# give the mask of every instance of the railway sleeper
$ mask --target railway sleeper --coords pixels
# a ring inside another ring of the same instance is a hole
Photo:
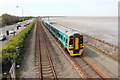
[[[52,69],[50,68],[46,69],[43,70],[42,68],[42,71],[52,71]]]
[[[91,69],[90,66],[86,65],[87,66],[83,66],[83,68],[84,70],[89,69]]]
[[[83,64],[81,63],[79,66],[81,66],[81,67],[86,67],[86,66],[89,66],[87,64]],[[82,64],[82,65],[81,64]]]
[[[51,68],[51,66],[49,65],[45,66],[42,66],[42,68]]]
[[[42,68],[42,70],[51,70],[51,67],[47,67],[49,68]]]
[[[92,73],[94,75],[99,75],[100,78],[100,76],[94,69],[90,69],[86,71],[90,74]]]
[[[42,71],[43,74],[52,74],[54,72],[51,70],[49,71]]]
[[[49,63],[49,61],[47,60],[45,61],[40,62],[43,64]]]
[[[46,64],[42,64],[42,66],[47,66],[51,64],[47,63]]]
[[[88,68],[84,70],[86,70],[86,72],[94,72],[93,69]],[[95,71],[95,73],[96,73],[96,72]]]
[[[93,72],[90,72],[89,74],[90,78],[99,78],[101,77],[95,74],[97,73]]]
[[[83,67],[88,65],[84,63],[81,63],[80,66]]]
[[[52,78],[53,77],[53,73],[51,74],[42,74],[42,77],[45,78]]]

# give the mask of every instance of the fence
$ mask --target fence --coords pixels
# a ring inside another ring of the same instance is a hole
[[[10,72],[10,76],[13,80],[14,79],[16,78],[15,73],[15,61],[12,61],[13,63],[10,69],[9,74]]]

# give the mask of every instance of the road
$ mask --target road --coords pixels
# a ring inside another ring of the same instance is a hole
[[[18,23],[15,24],[6,26],[2,28],[0,28],[0,35],[1,33],[6,35],[7,39],[3,41],[0,41],[0,50],[4,44],[15,35],[11,34],[7,36],[6,34],[6,30],[9,30],[14,29],[16,32],[16,34],[20,32],[21,30],[25,28],[23,25],[27,22],[31,22],[35,19],[29,19],[31,20],[27,20],[19,23],[22,25],[21,27],[19,27],[18,31],[16,26],[17,24]]]

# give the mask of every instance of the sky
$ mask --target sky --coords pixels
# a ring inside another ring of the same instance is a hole
[[[0,0],[0,16],[5,13],[6,13],[17,16],[118,16],[118,3],[120,0]],[[22,11],[23,9],[23,13],[22,15]],[[18,7],[18,8],[16,7],[17,5]]]

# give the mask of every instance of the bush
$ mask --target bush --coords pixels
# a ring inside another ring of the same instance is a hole
[[[20,17],[7,14],[3,14],[2,17],[2,19],[1,23],[2,21],[2,26],[4,26],[12,24],[26,20],[30,19],[32,17]]]
[[[9,68],[11,66],[11,62],[12,60],[16,60],[16,64],[20,64],[22,59],[22,57],[23,49],[25,45],[24,44],[26,39],[28,35],[31,31],[34,26],[34,22],[33,22],[29,25],[18,34],[16,35],[7,42],[3,47],[1,51],[2,53],[2,59],[3,71],[7,71],[9,70],[5,68],[7,67],[4,66],[9,66],[7,68]]]

